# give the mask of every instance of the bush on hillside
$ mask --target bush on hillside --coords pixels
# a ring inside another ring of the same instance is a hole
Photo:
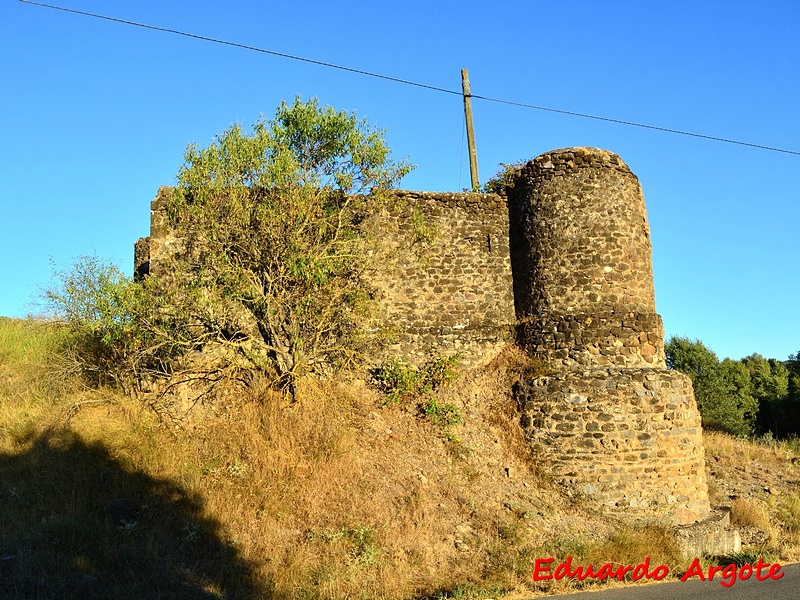
[[[69,268],[55,271],[51,284],[43,290],[42,295],[50,316],[66,324],[68,330],[64,340],[63,354],[68,358],[71,370],[77,371],[89,385],[117,384],[127,391],[133,391],[138,382],[150,374],[165,374],[170,372],[174,361],[188,349],[202,344],[203,340],[191,326],[187,315],[176,310],[175,297],[154,292],[154,287],[148,283],[141,285],[123,274],[117,267],[94,256],[80,256]],[[184,305],[189,294],[182,294]]]
[[[56,283],[44,293],[52,311],[69,324],[72,332],[72,350],[84,373],[98,384],[108,379],[127,385],[144,373],[169,375],[179,357],[210,342],[223,346],[247,364],[272,373],[283,388],[293,393],[296,379],[310,371],[358,363],[378,337],[373,332],[380,329],[367,272],[374,267],[380,240],[367,217],[381,207],[387,190],[413,168],[405,161],[393,162],[382,132],[349,112],[320,107],[316,98],[303,103],[298,97],[291,105],[282,102],[272,120],[259,119],[249,133],[237,124],[221,134],[204,150],[190,144],[174,190],[167,202],[168,223],[180,242],[159,259],[158,267],[139,285],[94,257],[82,257],[68,270],[56,273]]]

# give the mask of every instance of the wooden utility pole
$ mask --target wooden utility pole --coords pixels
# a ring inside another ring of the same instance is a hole
[[[478,176],[478,168],[474,134],[472,111],[470,88],[467,69],[461,69],[462,81],[462,85],[466,123],[468,147],[469,151],[472,191],[476,192],[480,191],[480,186]]]

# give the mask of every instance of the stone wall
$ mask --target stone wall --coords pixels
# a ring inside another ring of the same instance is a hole
[[[395,204],[403,207],[402,211],[377,215],[386,239],[385,257],[373,273],[374,283],[393,334],[388,356],[403,357],[418,365],[434,356],[462,353],[465,365],[489,362],[511,338],[515,319],[508,236],[508,211],[505,199],[493,194],[394,191]],[[158,271],[160,259],[180,243],[168,227],[165,211],[165,198],[170,188],[163,187],[151,204],[151,229],[149,238],[142,238],[136,243],[134,270],[138,277]],[[421,231],[424,242],[415,241]]]
[[[529,353],[545,363],[551,374],[522,381],[514,391],[527,441],[555,480],[584,495],[589,504],[630,520],[685,524],[705,518],[709,512],[700,419],[689,378],[665,368],[662,321],[655,311],[650,238],[643,195],[637,178],[617,155],[595,148],[573,148],[549,152],[531,161],[517,171],[507,192],[511,222],[510,243],[517,317],[520,321],[520,342]]]
[[[136,241],[134,245],[134,272],[133,276],[135,281],[140,281],[146,276],[150,274],[150,237],[146,236]]]
[[[396,191],[397,202],[407,207],[404,216],[391,218],[389,261],[375,276],[389,320],[399,331],[397,342],[391,348],[392,353],[418,363],[433,355],[462,352],[467,362],[488,362],[511,338],[515,319],[508,236],[508,211],[505,199],[491,194],[469,193],[441,193]],[[431,235],[430,244],[413,244],[415,222]],[[421,218],[411,218],[415,211]]]
[[[660,521],[666,524],[686,524],[705,518],[709,511],[705,477],[702,432],[689,378],[674,371],[658,369],[626,369],[601,368],[583,372],[565,372],[521,382],[514,391],[521,410],[520,422],[540,464],[558,481],[583,495],[591,504],[636,522]]]
[[[171,187],[162,186],[158,191],[156,197],[150,204],[150,235],[139,239],[135,244],[134,259],[134,277],[139,278],[159,271],[159,264],[163,259],[180,246],[180,241],[174,234],[169,226],[166,211],[166,203]]]

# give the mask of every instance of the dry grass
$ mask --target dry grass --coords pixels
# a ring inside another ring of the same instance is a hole
[[[541,475],[516,423],[516,411],[504,389],[534,366],[511,350],[489,369],[465,374],[438,398],[456,407],[464,422],[443,429],[412,404],[388,406],[365,386],[307,381],[293,403],[257,383],[215,409],[216,417],[178,429],[159,421],[143,405],[109,391],[87,391],[47,376],[50,353],[58,341],[59,329],[35,323],[3,320],[0,326],[0,499],[4,502],[0,517],[0,596],[11,598],[83,597],[156,598],[393,599],[496,598],[509,591],[525,598],[539,592],[531,587],[531,570],[536,557],[574,558],[584,564],[636,564],[649,554],[652,562],[680,569],[673,539],[661,528],[626,528],[569,502]],[[796,536],[800,533],[800,503],[788,500],[766,512],[783,511]],[[582,584],[564,580],[548,590],[566,591]],[[759,519],[757,510],[748,517],[743,504],[738,519]],[[716,444],[735,456],[725,439]]]
[[[735,461],[740,464],[757,463],[768,468],[773,467],[777,468],[799,457],[793,441],[781,442],[738,438],[722,432],[712,431],[704,431],[703,439],[707,455],[710,454]]]
[[[778,530],[778,544],[779,554],[786,557],[787,561],[795,562],[800,561],[800,498],[796,495],[779,499],[771,508],[774,525]]]
[[[595,572],[606,564],[612,565],[612,570],[622,566],[636,566],[649,558],[649,568],[651,572],[659,565],[666,565],[669,570],[668,580],[686,569],[691,561],[682,555],[676,541],[667,528],[658,526],[650,526],[638,528],[617,522],[600,539],[593,539],[589,536],[576,537],[568,535],[557,535],[550,538],[536,550],[535,557],[552,557],[551,572],[560,563],[571,557],[573,568],[593,566]],[[550,580],[536,583],[535,592],[550,594],[564,594],[580,590],[594,590],[628,585],[632,582],[630,572],[622,582],[614,578],[599,582],[591,577],[583,580],[565,578],[559,581]],[[530,589],[509,595],[508,600],[528,599],[532,595]],[[636,584],[643,585],[653,582],[643,579]]]
[[[349,386],[307,382],[294,403],[257,385],[211,420],[183,429],[172,429],[130,399],[108,391],[92,392],[53,384],[43,374],[58,332],[46,325],[7,321],[0,324],[4,385],[0,403],[0,496],[10,501],[0,517],[0,554],[5,557],[0,592],[4,597],[117,597],[346,598],[412,598],[464,592],[466,598],[517,585],[529,577],[531,547],[527,540],[530,503],[509,514],[502,501],[490,507],[470,491],[470,483],[481,483],[480,465],[452,453],[453,442],[438,427],[404,407],[384,407],[372,391]]]
[[[410,406],[385,406],[375,393],[363,387],[306,381],[293,404],[258,384],[217,412],[217,418],[175,430],[130,399],[107,391],[91,392],[67,386],[49,386],[41,375],[58,331],[42,325],[0,322],[4,343],[3,368],[9,384],[0,398],[0,425],[4,434],[0,451],[0,496],[9,501],[0,518],[0,553],[4,558],[0,594],[8,598],[47,597],[226,598],[482,598],[515,588],[527,590],[532,562],[549,532],[557,527],[581,537],[592,525],[572,525],[558,506],[558,496],[538,490],[526,459],[508,450],[520,447],[510,413],[486,421],[487,409],[505,401],[495,373],[460,380],[440,401],[456,403],[466,422],[444,430]],[[462,451],[453,452],[454,438]]]
[[[674,538],[666,527],[652,526],[637,528],[620,526],[607,540],[593,547],[587,554],[587,559],[594,564],[600,564],[609,563],[619,565],[634,565],[642,561],[644,557],[649,557],[652,565],[666,565],[670,568],[670,572],[674,573],[687,564]]]
[[[774,551],[779,542],[780,524],[769,513],[769,506],[763,502],[754,498],[741,498],[731,499],[731,523],[745,532],[748,528],[753,528],[762,533],[760,537],[761,541],[758,545],[758,549],[769,551]]]
[[[796,439],[785,441],[740,439],[718,432],[704,432],[704,439],[707,461],[710,470],[709,489],[718,504],[730,504],[733,523],[741,530],[746,550],[771,554],[785,562],[800,560],[800,502],[797,495],[797,482],[800,475],[800,456]]]
[[[752,526],[767,530],[771,527],[770,519],[764,507],[760,506],[757,501],[749,498],[736,498],[731,501],[731,520],[734,525],[741,526]]]
[[[62,337],[61,330],[57,326],[30,320],[17,320],[0,317],[0,403],[4,410],[0,426],[0,448],[13,441],[29,439],[43,419],[54,410],[55,406],[69,390],[65,379],[57,374],[52,367],[56,349]]]

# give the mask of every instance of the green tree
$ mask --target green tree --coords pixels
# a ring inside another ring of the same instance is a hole
[[[787,361],[784,363],[789,372],[789,376],[788,395],[800,404],[800,352],[796,353],[798,354],[790,355]]]
[[[753,431],[759,403],[752,395],[749,370],[739,362],[728,359],[720,362],[715,353],[698,340],[692,341],[686,338],[672,336],[665,346],[667,367],[686,373],[692,380],[698,407],[702,417],[704,427],[723,430],[738,436],[750,435]]]
[[[789,371],[785,365],[775,359],[767,359],[759,354],[753,354],[742,359],[742,363],[749,371],[752,384],[752,392],[754,397],[759,404],[759,424],[762,430],[772,431],[776,437],[785,436],[793,416],[789,408],[788,398],[789,384]]]
[[[380,337],[368,272],[378,267],[382,246],[372,216],[384,209],[401,210],[388,204],[385,192],[413,168],[404,160],[393,162],[382,132],[349,112],[320,107],[316,98],[304,103],[298,98],[291,104],[282,103],[271,120],[260,118],[249,133],[237,124],[220,134],[207,149],[189,145],[166,208],[174,239],[142,282],[136,282],[94,257],[82,257],[69,269],[57,272],[53,284],[43,293],[52,313],[69,323],[72,362],[95,383],[117,382],[128,388],[152,376],[169,376],[180,368],[191,382],[195,353],[212,343],[235,352],[213,352],[213,360],[228,364],[211,370],[236,373],[241,362],[268,370],[293,394],[296,378],[309,370],[340,366],[359,357]]]
[[[754,433],[759,413],[759,403],[752,393],[752,383],[747,367],[740,361],[735,361],[726,357],[720,364],[720,373],[724,383],[724,400],[720,401],[717,419],[727,431],[736,435],[750,435]]]
[[[748,369],[753,387],[753,395],[760,400],[778,400],[786,397],[788,391],[789,373],[787,367],[775,359],[768,359],[756,353],[742,359],[742,362]]]
[[[354,114],[320,107],[316,98],[304,103],[298,98],[290,105],[282,102],[273,120],[259,119],[249,134],[236,124],[222,134],[205,150],[190,145],[178,175],[178,184],[168,203],[168,216],[181,244],[162,269],[167,285],[207,290],[206,295],[190,307],[197,321],[220,341],[235,346],[254,362],[265,361],[291,391],[297,377],[311,369],[345,363],[366,346],[364,334],[371,320],[372,291],[365,277],[376,254],[377,235],[370,228],[369,216],[384,199],[383,191],[393,186],[413,168],[405,161],[393,162],[382,133]]]
[[[790,355],[784,364],[789,372],[789,378],[787,394],[785,402],[786,409],[785,412],[787,417],[784,424],[786,434],[791,435],[796,435],[800,434],[800,351],[796,354]]]

